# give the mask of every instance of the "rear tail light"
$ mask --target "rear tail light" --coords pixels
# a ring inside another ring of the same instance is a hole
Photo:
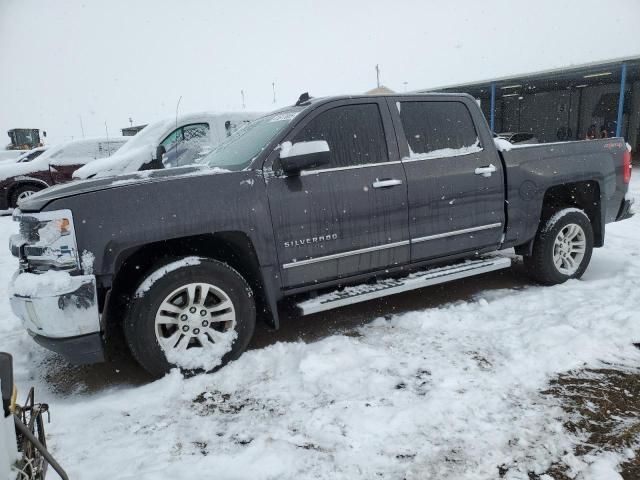
[[[625,150],[623,154],[623,182],[626,184],[630,183],[632,166],[631,157],[631,151]]]

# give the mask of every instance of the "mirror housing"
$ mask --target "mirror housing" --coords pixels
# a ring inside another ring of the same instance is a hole
[[[283,142],[280,147],[280,161],[282,169],[287,175],[297,175],[303,170],[329,164],[330,162],[330,151],[328,143],[323,140],[315,140],[317,141],[300,142],[293,144],[290,142]]]
[[[166,154],[166,148],[162,145],[158,145],[156,149],[155,159],[161,161],[164,154]]]

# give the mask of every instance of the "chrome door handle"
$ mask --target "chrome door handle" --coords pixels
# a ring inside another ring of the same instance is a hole
[[[493,173],[497,171],[497,168],[492,164],[488,165],[490,166],[480,167],[476,168],[474,172],[477,175],[481,175],[485,177],[490,177]]]
[[[403,184],[402,180],[396,179],[384,179],[382,180],[376,179],[376,181],[372,183],[372,187],[375,188],[383,188],[395,186]]]

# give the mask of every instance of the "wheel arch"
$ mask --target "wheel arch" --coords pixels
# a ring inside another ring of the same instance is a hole
[[[18,177],[6,190],[6,200],[8,205],[11,204],[12,197],[17,189],[24,186],[31,185],[39,187],[42,189],[49,188],[47,187],[51,186],[44,181],[36,178],[28,177]]]
[[[276,300],[261,267],[255,247],[247,234],[241,231],[223,231],[154,242],[130,248],[120,253],[115,262],[115,274],[111,280],[111,287],[103,309],[106,315],[106,327],[118,323],[123,316],[127,297],[132,295],[139,282],[162,262],[168,262],[184,256],[196,255],[221,261],[228,264],[242,275],[253,289],[257,303],[257,310],[263,314],[263,319],[277,328],[278,320]]]
[[[601,190],[600,183],[596,180],[584,180],[551,186],[545,191],[542,202],[539,221],[539,228],[559,209],[566,207],[572,207],[579,208],[585,211],[593,227],[594,239],[594,247],[602,247],[604,243],[605,228],[604,213],[602,206]],[[528,242],[516,247],[516,254],[530,255],[533,248],[534,237]]]

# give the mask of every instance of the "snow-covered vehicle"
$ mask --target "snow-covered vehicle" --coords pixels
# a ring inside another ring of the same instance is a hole
[[[36,147],[24,153],[15,161],[19,163],[31,161],[38,157],[45,152],[48,148],[48,146],[40,146],[42,147]]]
[[[261,114],[248,112],[204,112],[182,115],[177,118],[173,117],[149,124],[138,133],[115,155],[110,158],[99,161],[78,169],[73,176],[76,180],[98,177],[104,177],[145,170],[179,167],[194,163],[210,152],[211,148],[224,140],[239,128],[259,116]]]
[[[11,306],[35,341],[77,363],[102,361],[113,332],[122,327],[131,352],[147,371],[159,376],[174,367],[211,369],[239,356],[252,338],[257,312],[263,312],[274,327],[279,325],[278,303],[285,298],[295,302],[304,315],[509,267],[512,259],[496,251],[514,247],[534,280],[550,285],[581,277],[588,265],[594,248],[604,245],[606,224],[629,217],[631,201],[626,197],[631,174],[631,156],[623,139],[516,146],[493,136],[482,113],[472,96],[451,94],[405,94],[312,99],[303,95],[295,105],[259,118],[216,147],[198,166],[97,179],[60,186],[30,197],[13,216],[20,224],[20,234],[11,238],[11,252],[19,259],[20,271],[13,280]]]
[[[34,158],[30,158],[32,151],[24,153],[16,162],[0,163],[0,211],[16,207],[19,201],[30,196],[36,192],[53,185],[70,181],[75,170],[93,161],[107,157],[113,154],[128,141],[127,137],[114,137],[112,138],[93,138],[76,140],[50,147],[43,153]]]
[[[14,162],[23,155],[23,154],[27,152],[23,150],[4,150],[0,151],[0,163],[9,162]]]
[[[13,154],[19,154],[16,156],[11,155],[11,158],[3,160],[0,160],[0,165],[4,165],[14,163],[28,162],[36,158],[46,151],[48,147],[43,145],[42,147],[37,147],[33,149],[25,151],[9,151]]]

